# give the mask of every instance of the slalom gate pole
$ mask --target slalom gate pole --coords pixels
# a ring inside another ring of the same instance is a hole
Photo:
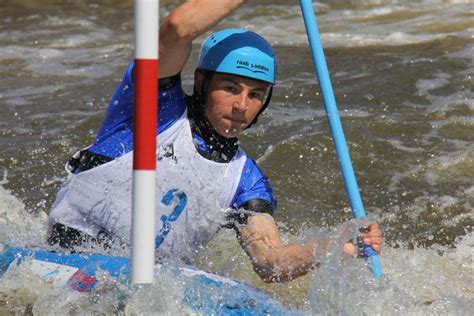
[[[344,182],[345,188],[349,198],[353,216],[356,218],[365,218],[365,211],[355,176],[339,116],[323,49],[320,39],[315,12],[311,0],[300,0],[300,5],[302,12],[314,64],[317,76],[322,93],[324,104],[331,133],[336,150]],[[375,250],[368,246],[364,246],[363,252],[370,270],[375,277],[380,277],[382,274],[381,263]]]
[[[132,223],[131,280],[132,284],[153,284],[154,269],[155,237],[155,197],[156,163],[157,116],[158,100],[158,77],[159,41],[158,37],[159,31],[159,0],[135,0],[135,60],[134,69],[135,73],[134,102],[134,140],[132,204]]]

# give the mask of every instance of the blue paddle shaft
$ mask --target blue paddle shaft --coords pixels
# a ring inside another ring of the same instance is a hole
[[[325,108],[329,125],[339,162],[343,178],[346,191],[348,195],[353,215],[356,218],[365,218],[365,211],[352,165],[337,107],[327,66],[324,53],[319,34],[316,17],[311,0],[300,0],[300,3],[313,60],[317,76],[322,93]],[[381,276],[382,272],[381,265],[376,252],[370,246],[364,246],[364,255],[367,261],[372,274],[376,277]]]

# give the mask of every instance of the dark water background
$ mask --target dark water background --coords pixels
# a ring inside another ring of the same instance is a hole
[[[388,248],[382,259],[386,276],[382,288],[362,288],[379,299],[370,309],[376,311],[391,306],[388,312],[405,311],[412,314],[467,314],[473,307],[474,240],[472,236],[474,195],[474,3],[470,1],[341,1],[321,1],[315,4],[327,60],[342,121],[367,213],[382,224]],[[105,1],[1,0],[0,9],[0,205],[1,244],[18,239],[24,244],[38,243],[44,232],[44,218],[65,175],[63,165],[71,154],[92,142],[99,128],[110,98],[133,54],[133,1]],[[319,227],[334,228],[351,217],[317,84],[298,3],[285,1],[251,1],[217,27],[244,27],[258,32],[275,45],[279,61],[278,81],[271,106],[256,126],[241,138],[244,149],[257,160],[275,187],[279,208],[276,217],[286,240],[304,240],[318,235]],[[286,285],[269,286],[258,281],[232,234],[223,233],[195,263],[201,268],[243,279],[308,314],[341,311],[356,314],[364,311],[344,304],[364,293],[353,284],[344,299],[334,294],[340,285],[325,270]],[[11,289],[5,282],[2,289],[5,312],[28,310],[42,311],[38,292],[8,294]],[[186,91],[191,91],[192,73],[202,36],[196,45],[190,64],[183,74]],[[162,17],[181,1],[162,1]],[[106,313],[112,304],[99,300],[99,312]],[[72,304],[83,304],[82,298],[72,297]],[[29,282],[26,278],[18,283],[26,288]],[[61,305],[57,310],[75,313]],[[52,304],[55,292],[48,292]]]

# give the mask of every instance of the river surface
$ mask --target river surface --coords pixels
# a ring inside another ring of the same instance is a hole
[[[383,226],[386,245],[381,259],[385,275],[379,280],[372,279],[361,260],[344,260],[329,255],[318,271],[288,284],[269,285],[258,280],[232,232],[224,232],[215,238],[194,264],[198,267],[248,282],[303,314],[468,315],[474,310],[474,94],[474,1],[438,0],[403,1],[375,0],[335,0],[314,3],[340,115],[367,213]],[[103,0],[92,1],[26,0],[1,0],[0,9],[0,244],[44,247],[46,215],[60,186],[67,179],[63,167],[71,154],[91,143],[101,124],[108,102],[133,55],[133,1]],[[351,216],[314,71],[299,6],[296,1],[250,1],[216,28],[239,27],[257,31],[274,45],[279,59],[278,80],[272,103],[257,125],[241,137],[242,146],[260,165],[273,184],[278,202],[276,218],[286,241],[301,241],[326,235],[341,236],[345,223]],[[163,278],[154,285],[158,296],[146,302],[137,299],[124,306],[113,299],[113,293],[87,295],[50,287],[29,275],[19,273],[16,278],[0,280],[0,314],[146,314],[166,300],[170,315],[181,307],[161,288],[173,288],[173,281]],[[193,69],[202,37],[197,40],[191,61],[183,73],[185,89],[191,93]],[[181,1],[161,1],[162,17]]]

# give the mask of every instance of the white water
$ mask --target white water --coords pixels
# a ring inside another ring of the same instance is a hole
[[[341,1],[338,9],[338,1],[313,2],[316,12],[322,40],[326,47],[342,47],[400,45],[427,42],[453,35],[472,37],[474,33],[474,22],[466,18],[472,13],[474,2],[469,0],[461,1],[428,0],[416,1],[379,0],[381,1]],[[287,5],[285,0],[285,5],[262,4],[256,8],[245,9],[230,17],[226,24],[238,24],[242,27],[241,18],[245,19],[245,27],[262,33],[274,43],[282,45],[295,45],[306,44],[307,38],[301,18],[299,5]],[[260,12],[271,12],[272,16],[260,16]]]
[[[456,241],[455,248],[438,246],[427,249],[416,248],[412,250],[386,247],[381,258],[384,274],[378,281],[370,275],[363,261],[347,257],[341,260],[341,255],[337,250],[339,241],[348,237],[343,225],[333,233],[335,237],[330,253],[319,270],[302,279],[286,285],[265,285],[257,280],[250,270],[249,263],[230,234],[224,234],[211,243],[211,249],[205,251],[200,261],[205,261],[212,252],[220,252],[222,256],[213,256],[215,262],[208,262],[208,270],[248,280],[268,293],[307,314],[334,314],[363,315],[367,314],[400,315],[467,315],[474,309],[474,237],[472,233]],[[126,315],[154,313],[177,314],[192,313],[181,303],[185,281],[165,272],[157,273],[154,285],[147,289],[132,291],[127,286],[112,279],[103,272],[99,273],[100,285],[90,294],[79,293],[67,287],[53,287],[20,266],[9,270],[0,283],[0,300],[4,302],[4,309],[18,312],[31,311],[35,314],[53,313],[69,314],[116,313],[120,310]],[[24,205],[9,192],[0,186],[0,244],[29,245],[41,245],[45,232],[45,216],[32,216],[25,211]],[[285,235],[287,241],[319,237],[321,232],[306,228],[299,236]],[[292,291],[290,297],[283,297]]]
[[[372,279],[360,260],[348,260],[338,265],[339,255],[331,256],[318,272],[284,285],[267,285],[259,280],[231,231],[216,238],[198,260],[197,266],[249,282],[290,306],[295,306],[308,314],[346,314],[471,315],[473,310],[473,247],[472,222],[474,206],[473,88],[474,64],[474,1],[421,0],[417,1],[377,0],[338,0],[315,3],[323,44],[328,50],[329,65],[344,122],[369,214],[375,214],[382,224],[389,243],[381,257],[384,276],[378,283]],[[16,0],[0,6],[0,28],[0,70],[2,74],[0,97],[0,173],[8,171],[0,187],[0,243],[46,248],[45,213],[64,177],[63,166],[69,154],[89,144],[100,124],[107,102],[132,54],[132,4],[109,0],[94,4],[80,0],[62,3],[52,0]],[[332,147],[306,46],[306,35],[297,2],[254,0],[218,27],[243,27],[255,30],[276,45],[281,58],[279,80],[273,103],[256,127],[247,134],[243,142],[271,178],[279,199],[278,217],[286,240],[305,240],[320,234],[314,227],[334,225],[351,213],[342,209],[346,203]],[[185,314],[179,296],[181,285],[166,274],[159,274],[152,290],[134,294],[110,280],[90,296],[64,288],[52,288],[26,271],[13,270],[13,274],[0,282],[0,313],[71,314],[153,313]],[[125,292],[133,298],[124,304],[118,298]],[[182,1],[164,0],[163,5],[169,8]],[[189,89],[191,70],[184,74],[184,81]]]

